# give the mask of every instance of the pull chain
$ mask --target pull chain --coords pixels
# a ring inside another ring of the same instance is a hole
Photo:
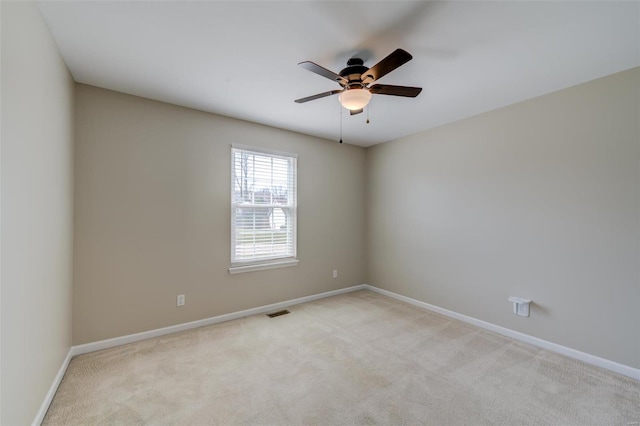
[[[369,124],[370,122],[369,117],[369,113],[370,105],[371,104],[367,105],[366,109],[367,111],[367,115],[366,124]]]
[[[343,143],[342,136],[342,118],[343,114],[342,110],[342,106],[339,107],[340,115],[340,138],[339,143],[341,144]]]

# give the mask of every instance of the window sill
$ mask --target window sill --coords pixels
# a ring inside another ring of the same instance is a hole
[[[296,259],[289,259],[284,261],[275,261],[268,263],[255,264],[239,266],[233,266],[229,268],[229,274],[235,274],[263,270],[296,266],[300,261]]]

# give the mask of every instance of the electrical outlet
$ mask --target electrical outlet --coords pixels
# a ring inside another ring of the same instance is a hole
[[[177,298],[177,306],[184,306],[185,304],[185,295],[178,295]]]
[[[338,271],[339,270],[335,269],[333,271],[333,279],[337,279],[338,277]]]

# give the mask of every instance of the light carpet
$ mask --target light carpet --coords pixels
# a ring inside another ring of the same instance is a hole
[[[369,291],[364,290],[293,306],[290,314],[274,318],[258,315],[134,343],[73,358],[43,422],[47,425],[107,424],[112,425],[229,425],[242,424],[273,425],[406,424],[453,425],[511,424],[637,425],[640,420],[640,382],[624,376],[463,323]]]

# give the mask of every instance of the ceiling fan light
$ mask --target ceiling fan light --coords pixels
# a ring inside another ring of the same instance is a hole
[[[338,97],[339,101],[344,108],[354,111],[362,109],[368,104],[370,100],[372,95],[368,90],[359,88],[357,89],[348,89],[342,92]]]

